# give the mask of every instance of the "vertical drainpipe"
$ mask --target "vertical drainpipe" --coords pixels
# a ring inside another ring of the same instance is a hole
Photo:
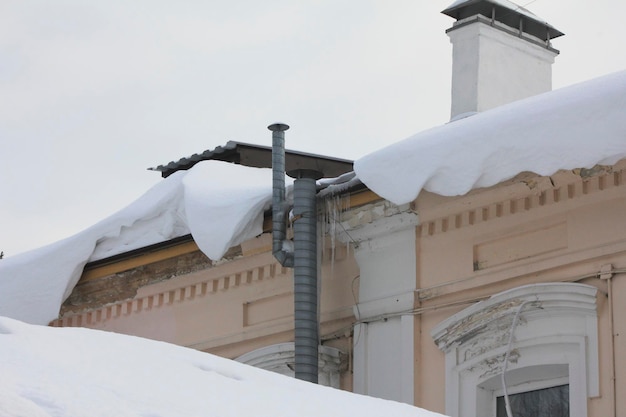
[[[274,124],[267,127],[272,131],[273,145],[272,160],[273,166],[273,253],[282,266],[294,266],[295,372],[295,378],[315,383],[318,383],[318,348],[319,344],[317,254],[317,229],[316,180],[324,175],[317,170],[299,169],[291,171],[287,174],[294,178],[294,206],[293,210],[294,250],[292,254],[285,249],[285,218],[288,208],[285,198],[284,176],[285,170],[284,141],[284,133],[289,127],[283,124]]]
[[[316,194],[316,182],[321,176],[319,172],[310,170],[289,171],[289,175],[295,178],[294,187],[294,279],[295,354],[295,378],[318,383],[318,348],[319,344],[317,254],[317,217]]]

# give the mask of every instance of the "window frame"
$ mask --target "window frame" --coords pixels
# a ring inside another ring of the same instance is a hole
[[[512,386],[507,386],[508,395],[514,395],[544,389],[565,385],[570,385],[568,376],[564,377],[559,377],[548,380],[534,381],[527,382]],[[497,417],[497,398],[504,396],[504,391],[501,387],[500,389],[492,391],[492,416]],[[571,404],[571,398],[570,400],[570,406]],[[571,397],[571,390],[570,395]]]
[[[487,398],[484,384],[500,375],[514,318],[520,308],[519,321],[514,330],[514,337],[507,369],[507,376],[517,374],[519,381],[506,381],[513,386],[526,382],[546,380],[553,378],[537,369],[552,369],[549,365],[566,367],[570,388],[570,417],[587,417],[587,398],[597,396],[599,392],[597,311],[596,301],[597,289],[589,285],[570,283],[548,283],[522,286],[497,294],[486,300],[469,307],[443,321],[433,328],[431,334],[437,345],[445,354],[446,378],[446,414],[455,417],[473,417],[485,415],[495,415],[495,398],[492,393]],[[555,377],[564,376],[561,370]]]

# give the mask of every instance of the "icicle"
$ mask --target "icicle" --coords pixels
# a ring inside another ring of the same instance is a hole
[[[337,200],[337,196],[333,196],[326,200],[327,204],[327,212],[329,216],[329,232],[330,236],[331,252],[331,276],[334,276],[334,264],[336,256],[336,249],[335,245],[336,239],[336,232],[337,210],[336,204]]]
[[[334,267],[337,251],[337,240],[338,234],[342,232],[343,228],[340,222],[342,212],[349,207],[349,196],[335,195],[324,196],[323,210],[320,221],[324,224],[324,228],[327,235],[322,239],[323,245],[323,260],[330,261],[331,277],[334,273]],[[328,238],[331,247],[326,249],[326,241]],[[324,259],[326,256],[327,251],[330,252],[330,259]],[[345,249],[349,252],[350,243],[346,243],[348,247]]]

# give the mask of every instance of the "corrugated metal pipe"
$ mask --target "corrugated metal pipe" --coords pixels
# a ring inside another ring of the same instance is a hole
[[[286,236],[286,219],[288,214],[289,206],[286,201],[285,194],[285,136],[284,132],[289,129],[289,125],[278,123],[268,126],[268,129],[272,131],[272,159],[273,181],[272,218],[272,237],[273,241],[272,250],[274,257],[279,261],[282,266],[289,267],[294,267],[294,253],[286,247],[288,247]]]
[[[317,246],[317,227],[316,180],[323,176],[318,170],[298,169],[287,173],[295,179],[294,185],[293,229],[294,233],[294,251],[292,255],[294,274],[295,377],[302,380],[318,383],[319,328],[318,311]],[[273,181],[274,186],[273,201],[273,242],[274,256],[283,264],[280,257],[289,257],[289,253],[284,251],[286,209],[284,179],[285,166],[284,145],[284,132],[289,126],[282,124],[275,124],[268,127],[273,133]]]
[[[296,378],[316,383],[318,382],[318,353],[319,339],[318,306],[317,253],[317,224],[316,183],[317,175],[315,171],[299,170],[294,185],[294,268],[294,306],[295,328],[295,374]]]

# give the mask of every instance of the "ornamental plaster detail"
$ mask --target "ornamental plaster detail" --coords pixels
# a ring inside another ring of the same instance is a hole
[[[475,304],[448,318],[434,327],[431,333],[438,347],[445,352],[474,338],[492,323],[504,319],[511,321],[513,317],[522,304],[524,304],[523,313],[525,317],[545,314],[548,310],[553,314],[574,314],[590,316],[596,316],[596,288],[588,285],[569,283],[542,283],[540,284],[532,284],[514,288],[494,295],[488,299]]]
[[[570,386],[570,409],[579,410],[573,415],[586,417],[586,398],[599,395],[599,373],[596,299],[597,289],[593,286],[571,283],[546,283],[522,286],[497,294],[486,300],[473,305],[439,323],[431,332],[434,342],[445,353],[446,371],[446,413],[452,416],[465,416],[472,417],[483,414],[488,406],[486,397],[479,401],[477,399],[498,388],[505,357],[509,348],[507,371],[509,383],[517,385],[534,381],[560,378]],[[515,316],[520,320],[514,328]]]
[[[409,228],[414,227],[418,224],[418,217],[411,204],[407,204],[398,206],[386,200],[379,200],[379,201],[352,209],[346,211],[341,214],[341,227],[337,237],[344,243],[353,242],[356,246],[362,242],[372,240],[376,238]]]
[[[294,342],[287,342],[264,347],[245,354],[235,359],[236,361],[266,370],[278,373],[284,375],[294,377],[295,351]],[[319,348],[318,363],[319,375],[319,384],[336,388],[340,388],[340,375],[347,370],[347,366],[346,355],[336,348],[321,345]]]
[[[288,269],[282,266],[277,262],[271,262],[219,277],[199,280],[189,280],[181,279],[179,285],[173,288],[169,284],[166,290],[151,290],[144,287],[140,291],[145,289],[144,294],[131,299],[124,300],[109,304],[98,308],[76,313],[67,313],[62,317],[53,321],[50,325],[54,327],[76,327],[92,325],[112,319],[148,311],[204,297],[213,296],[225,291],[264,280],[272,279],[283,276],[287,277]],[[167,281],[168,284],[174,281]]]
[[[539,189],[535,180],[523,181],[528,187],[528,195],[507,199],[478,207],[474,207],[447,216],[425,221],[421,224],[421,236],[425,237],[476,225],[485,222],[495,220],[500,218],[523,213],[528,211],[558,203],[564,203],[588,195],[626,185],[626,174],[624,169],[614,170],[610,167],[598,166],[591,169],[577,169],[572,171],[573,180],[563,184],[555,185],[553,179],[549,178],[552,185],[546,189]]]
[[[414,404],[415,382],[415,344],[415,317],[409,313],[415,306],[416,268],[416,229],[419,219],[411,204],[398,206],[383,200],[341,213],[342,231],[338,237],[342,242],[350,242],[354,247],[354,257],[360,269],[358,296],[358,302],[354,307],[354,313],[359,321],[354,330],[353,381],[354,392],[377,397]]]

